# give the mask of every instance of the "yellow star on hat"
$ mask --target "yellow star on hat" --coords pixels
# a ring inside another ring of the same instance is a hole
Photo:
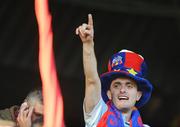
[[[137,73],[132,67],[131,69],[127,69],[127,71],[131,74],[135,76]]]

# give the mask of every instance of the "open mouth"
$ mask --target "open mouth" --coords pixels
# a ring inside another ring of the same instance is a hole
[[[129,97],[125,96],[119,96],[118,99],[121,100],[129,100]]]

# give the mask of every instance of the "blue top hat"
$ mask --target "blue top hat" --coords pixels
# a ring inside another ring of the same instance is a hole
[[[139,101],[137,101],[135,105],[138,109],[139,108],[146,104],[150,98],[151,97],[152,89],[153,89],[152,85],[145,77],[147,70],[147,66],[145,62],[143,57],[140,55],[128,50],[121,50],[121,51],[115,54],[109,59],[108,68],[108,72],[104,73],[100,76],[101,80],[102,88],[102,97],[105,102],[106,102],[109,100],[107,96],[107,90],[109,90],[111,82],[115,79],[123,76],[128,77],[136,81],[138,86],[138,88],[141,92],[142,90],[142,96]]]

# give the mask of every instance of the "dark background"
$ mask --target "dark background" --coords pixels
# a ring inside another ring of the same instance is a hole
[[[143,55],[148,65],[149,69],[148,78],[154,86],[154,90],[151,99],[146,106],[140,109],[144,122],[154,127],[179,127],[176,123],[180,116],[180,98],[179,94],[180,85],[179,81],[180,75],[180,56],[178,43],[180,42],[180,2],[177,0],[62,0],[56,1],[54,0],[49,3],[53,19],[54,43],[54,49],[58,74],[64,98],[65,112],[65,119],[67,127],[84,127],[82,107],[84,92],[84,78],[82,60],[82,45],[79,38],[75,34],[75,28],[82,23],[87,21],[87,13],[93,14],[95,31],[95,49],[98,65],[98,69],[99,75],[107,71],[107,65],[108,59],[112,54],[117,52],[122,49],[127,49],[132,50]],[[31,89],[41,85],[41,81],[39,77],[38,62],[38,35],[37,24],[34,12],[34,0],[5,0],[0,2],[0,75],[1,79],[0,90],[0,108],[2,109],[16,104],[20,104]]]

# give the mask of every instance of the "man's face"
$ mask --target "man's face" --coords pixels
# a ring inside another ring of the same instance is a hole
[[[34,103],[34,110],[32,114],[32,118],[31,116],[32,121],[34,121],[42,117],[43,115],[43,105],[39,102],[38,101]]]
[[[21,126],[24,127],[24,126],[27,127],[25,126],[29,127],[37,121],[41,122],[42,120],[43,122],[43,106],[41,102],[38,98],[33,98],[33,97],[24,101],[20,107],[19,112],[17,118],[17,124],[21,127]]]
[[[109,98],[119,110],[126,111],[124,112],[131,110],[134,106],[137,100],[138,101],[142,95],[142,92],[138,91],[136,82],[133,80],[132,79],[123,77],[124,78],[117,78],[111,82],[110,89],[111,90],[108,90],[107,94]]]

